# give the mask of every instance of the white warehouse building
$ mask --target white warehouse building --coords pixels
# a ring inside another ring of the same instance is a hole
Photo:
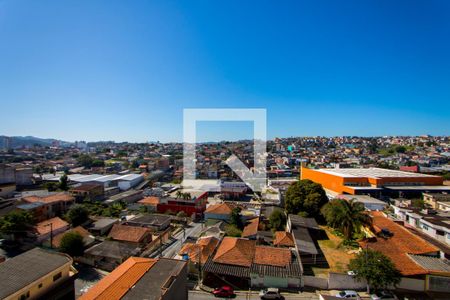
[[[124,191],[132,188],[136,186],[144,180],[144,178],[142,175],[138,174],[127,174],[114,179],[118,181],[118,186],[120,190]]]

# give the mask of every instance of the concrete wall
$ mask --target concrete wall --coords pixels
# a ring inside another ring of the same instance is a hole
[[[427,290],[430,291],[437,292],[450,293],[450,277],[438,276],[432,275],[428,275],[427,278]]]
[[[301,278],[287,278],[267,276],[259,276],[256,274],[251,274],[251,285],[252,287],[261,288],[265,287],[266,288],[270,287],[283,288],[300,288],[301,286]]]
[[[303,276],[303,280],[304,286],[313,287],[323,289],[327,289],[328,287],[328,279],[326,278],[321,278],[313,276]]]
[[[14,193],[16,190],[16,184],[5,184],[3,185],[4,186],[0,185],[0,197],[5,198],[5,199],[8,198],[12,197]]]
[[[219,214],[208,213],[204,213],[204,216],[205,220],[212,219],[219,220],[228,221],[230,217],[229,215]]]
[[[17,185],[22,186],[32,185],[33,183],[32,176],[33,178],[33,172],[32,168],[20,168],[15,170],[15,180]]]
[[[0,184],[7,183],[11,183],[15,182],[15,169],[12,167],[5,165],[0,165]]]
[[[188,299],[187,280],[187,274],[188,272],[187,267],[187,263],[180,272],[174,279],[167,288],[161,298],[163,300],[169,300],[173,299],[186,300]]]
[[[8,296],[3,300],[13,300],[20,299],[21,296],[29,293],[29,297],[37,299],[37,298],[41,297],[45,299],[45,294],[50,291],[56,286],[69,279],[70,275],[71,267],[72,262],[71,261],[66,264],[56,269],[50,273],[45,275],[38,280]],[[56,274],[61,273],[61,277],[55,281],[53,280],[53,276],[58,275]],[[42,284],[41,288],[38,284]]]
[[[352,290],[365,289],[366,287],[366,282],[364,281],[359,282],[352,276],[342,273],[331,273],[330,271],[329,275],[328,284],[328,289],[348,289]]]
[[[400,283],[397,287],[397,288],[402,289],[416,291],[424,291],[425,289],[425,280],[416,279],[408,278],[402,278]]]

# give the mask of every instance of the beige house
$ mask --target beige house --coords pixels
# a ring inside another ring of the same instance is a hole
[[[0,264],[0,299],[10,300],[35,299],[74,299],[74,282],[77,272],[72,266],[73,261],[70,256],[60,253],[47,251],[40,248],[35,248]]]

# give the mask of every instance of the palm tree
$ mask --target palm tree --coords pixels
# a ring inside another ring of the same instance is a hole
[[[371,225],[371,219],[369,215],[365,212],[365,208],[363,204],[352,199],[348,201],[341,199],[334,199],[328,203],[323,207],[321,211],[327,222],[330,227],[340,230],[343,234],[346,240],[351,240],[354,233],[359,232],[361,226],[367,225]]]
[[[182,197],[182,193],[179,189],[176,194],[176,198],[181,198]]]

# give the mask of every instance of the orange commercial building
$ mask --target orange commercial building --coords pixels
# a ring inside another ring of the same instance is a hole
[[[378,168],[359,168],[311,169],[303,167],[301,171],[301,179],[308,179],[320,184],[326,189],[332,192],[340,194],[363,195],[372,194],[370,195],[379,196],[383,193],[396,194],[402,193],[402,195],[409,194],[419,194],[426,191],[433,191],[437,192],[450,190],[450,186],[443,186],[443,177],[437,176]]]

